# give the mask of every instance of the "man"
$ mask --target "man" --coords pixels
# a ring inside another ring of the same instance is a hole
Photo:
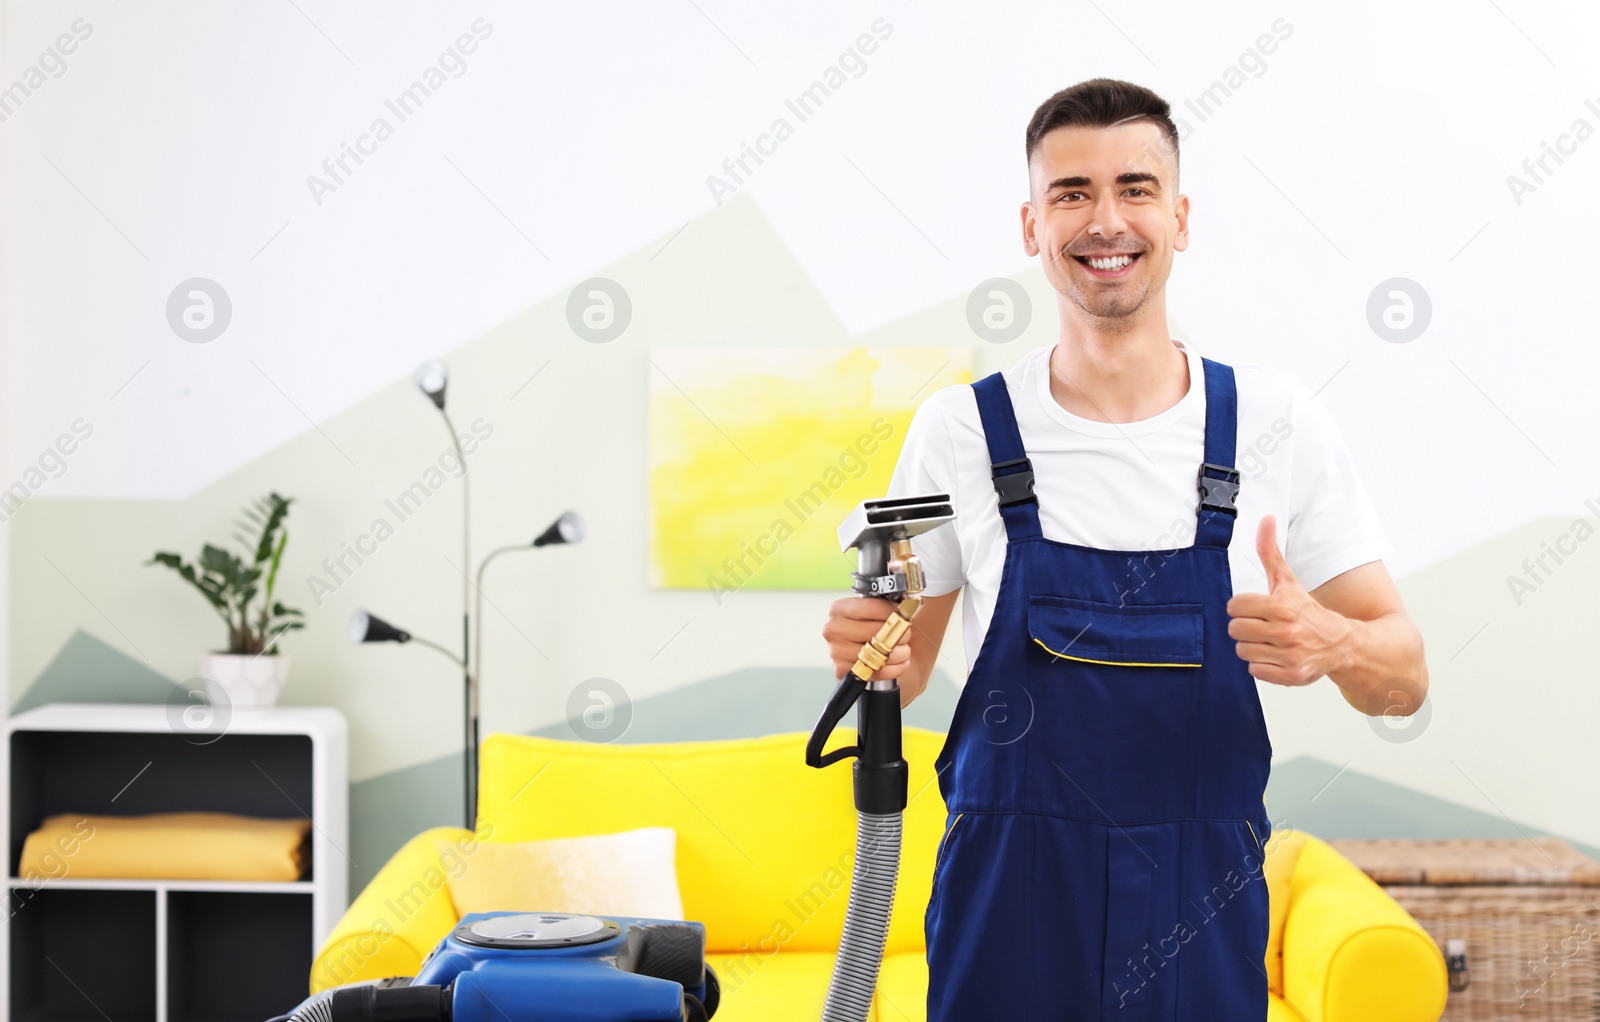
[[[905,703],[925,689],[957,595],[963,588],[968,675],[937,770],[949,813],[927,914],[930,1020],[1040,1019],[1265,1020],[1268,1007],[1264,959],[1269,917],[1262,862],[1271,828],[1262,802],[1272,753],[1255,680],[1295,687],[1330,679],[1354,708],[1369,715],[1416,712],[1428,688],[1422,642],[1380,558],[1391,549],[1333,423],[1298,380],[1260,365],[1233,369],[1169,337],[1164,292],[1175,252],[1188,248],[1189,198],[1178,193],[1178,139],[1166,101],[1131,83],[1096,78],[1061,91],[1039,106],[1025,134],[1031,194],[1021,208],[1022,242],[1058,295],[1059,342],[976,384],[937,391],[915,413],[894,477],[890,495],[949,492],[957,521],[916,539],[929,596],[906,639],[876,677],[898,677]],[[886,601],[853,597],[834,602],[824,634],[840,678],[890,610]]]

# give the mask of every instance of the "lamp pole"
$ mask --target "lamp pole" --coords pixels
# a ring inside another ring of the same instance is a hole
[[[458,661],[462,668],[464,740],[463,761],[463,807],[466,829],[475,831],[478,799],[479,681],[481,674],[482,606],[482,578],[488,563],[503,553],[518,549],[528,549],[555,543],[579,542],[586,529],[580,517],[567,511],[530,544],[502,547],[492,552],[477,569],[477,604],[473,606],[470,549],[470,475],[458,434],[445,406],[449,372],[443,362],[430,362],[418,367],[413,376],[414,383],[441,413],[462,471],[462,558],[459,570],[462,577],[462,654]],[[360,611],[352,623],[352,635],[359,641],[413,641],[409,634],[385,624],[378,633],[368,634],[370,615]],[[478,634],[472,635],[475,620]]]
[[[476,659],[473,665],[472,675],[476,684],[481,681],[483,648],[483,583],[485,570],[491,562],[503,554],[514,551],[534,549],[546,545],[580,542],[586,531],[586,525],[576,513],[568,511],[559,516],[544,532],[530,543],[507,545],[496,549],[486,556],[478,568],[475,581],[476,601],[474,616],[475,632],[473,648]],[[474,709],[474,722],[476,722],[476,710]]]
[[[476,575],[477,601],[472,619],[478,632],[467,646],[468,616],[463,617],[463,643],[477,658],[477,664],[470,663],[445,646],[417,636],[364,610],[356,610],[350,619],[349,632],[351,641],[356,644],[390,642],[405,644],[414,642],[437,651],[461,667],[467,694],[467,737],[464,759],[465,766],[476,767],[479,728],[478,691],[481,677],[483,580],[487,565],[502,554],[516,550],[528,550],[547,545],[581,542],[587,529],[580,516],[570,511],[562,514],[541,534],[530,543],[503,546],[490,553],[479,566]],[[474,768],[467,775],[467,784],[464,791],[469,829],[475,823],[477,794],[477,772]]]
[[[527,544],[515,544],[501,547],[488,554],[477,569],[475,586],[476,591],[474,652],[476,657],[475,673],[481,676],[483,613],[483,580],[485,570],[492,561],[504,553],[529,548]]]
[[[446,394],[449,376],[448,367],[441,362],[430,362],[419,366],[413,375],[413,382],[441,413],[462,471],[462,559],[459,571],[462,576],[462,642],[464,750],[463,755],[463,811],[467,830],[476,830],[476,754],[478,729],[478,695],[472,665],[472,649],[470,639],[471,584],[470,573],[470,495],[469,472],[456,430],[446,408]]]
[[[449,432],[458,461],[462,468],[462,558],[461,565],[462,587],[462,649],[464,716],[463,789],[465,825],[469,831],[475,831],[477,810],[476,757],[479,719],[478,691],[472,657],[474,652],[470,639],[471,580],[469,575],[470,565],[470,497],[469,472],[457,433],[447,412],[441,405],[440,411]]]

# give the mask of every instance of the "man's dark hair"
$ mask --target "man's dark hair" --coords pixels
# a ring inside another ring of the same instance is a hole
[[[1170,105],[1153,91],[1129,82],[1105,78],[1096,78],[1081,82],[1055,93],[1039,106],[1028,125],[1026,135],[1026,156],[1029,162],[1046,134],[1054,129],[1067,126],[1108,127],[1128,121],[1148,120],[1158,127],[1172,164],[1175,188],[1178,168],[1178,133],[1170,114]]]

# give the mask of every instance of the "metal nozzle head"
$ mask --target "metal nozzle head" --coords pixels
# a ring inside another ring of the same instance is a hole
[[[858,570],[854,574],[853,590],[861,595],[882,597],[895,601],[920,593],[923,581],[920,566],[911,548],[911,537],[934,529],[954,519],[955,515],[947,494],[932,494],[923,496],[865,501],[840,525],[839,534],[842,551],[857,549]]]
[[[906,539],[931,530],[956,518],[948,494],[937,493],[903,498],[888,498],[864,501],[842,523],[838,531],[842,552],[874,540],[887,542],[897,539]]]

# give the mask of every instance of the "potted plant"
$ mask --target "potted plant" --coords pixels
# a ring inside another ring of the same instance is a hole
[[[228,649],[200,657],[200,676],[219,685],[235,709],[261,709],[274,705],[287,677],[288,657],[274,647],[284,633],[303,628],[302,613],[274,600],[275,583],[287,540],[285,521],[292,500],[273,492],[246,507],[234,537],[246,556],[207,543],[194,566],[184,561],[178,553],[158,552],[147,564],[162,564],[174,570],[202,594],[228,626]],[[262,597],[259,609],[251,608],[256,596]]]

